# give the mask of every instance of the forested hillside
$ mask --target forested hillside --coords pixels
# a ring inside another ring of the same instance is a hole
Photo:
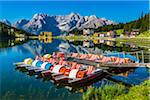
[[[26,37],[31,35],[35,35],[30,33],[29,33],[23,30],[18,29],[14,27],[7,25],[4,23],[0,22],[0,39],[3,40],[1,39],[6,39],[18,37]]]
[[[124,23],[120,23],[116,25],[109,25],[97,28],[97,29],[94,30],[97,32],[106,31],[120,29],[124,29],[125,31],[129,31],[129,32],[133,30],[131,29],[140,29],[140,32],[143,32],[149,30],[149,26],[150,20],[149,21],[150,13],[147,14],[143,16],[142,14],[141,17],[137,20],[133,21],[123,24]]]

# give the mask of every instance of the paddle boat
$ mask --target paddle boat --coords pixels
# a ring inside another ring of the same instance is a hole
[[[134,60],[138,60],[136,58],[132,59],[130,59],[131,57],[134,58],[130,55],[124,55],[124,57],[121,56],[124,54],[118,54],[120,55],[116,54],[111,55],[113,54],[103,55],[89,54],[84,54],[72,53],[70,57],[68,57],[68,59],[71,58],[81,60],[88,61],[92,62],[91,61],[98,63],[106,63],[104,64],[109,63],[110,64],[111,63],[115,65],[117,64],[121,64],[134,62]]]
[[[78,84],[83,83],[89,82],[97,79],[102,78],[106,75],[106,71],[115,73],[116,72],[118,71],[116,70],[121,68],[116,68],[102,69],[89,64],[88,65],[88,62],[92,61],[92,63],[97,63],[113,65],[118,66],[116,65],[127,64],[131,62],[136,63],[140,61],[133,56],[129,55],[124,55],[120,54],[118,57],[118,54],[102,55],[87,54],[79,54],[75,53],[70,54],[73,59],[73,60],[71,61],[69,61],[67,56],[64,53],[60,52],[54,52],[52,55],[48,54],[47,54],[42,57],[36,57],[34,61],[30,58],[25,59],[24,62],[16,63],[15,65],[19,68],[23,68],[27,69],[28,72],[32,72],[36,73],[33,75],[39,75],[43,78],[50,77],[50,79],[54,81],[56,83],[61,84],[59,83],[64,83],[70,85]],[[80,63],[83,61],[86,61],[87,63]],[[74,59],[78,59],[76,60],[75,61]],[[79,60],[80,62],[76,61]]]
[[[62,59],[56,59],[56,56],[55,59],[51,57],[51,59],[49,56],[47,57],[48,54],[47,54],[42,57],[38,57],[38,56],[34,59],[36,60],[34,60],[30,58],[25,59],[24,62],[14,64],[16,65],[17,69],[21,69],[20,68],[26,69],[26,72],[30,75],[42,75],[41,72],[49,72],[53,74],[61,74],[65,69],[64,67],[65,63],[60,60]],[[53,69],[54,70],[51,70],[51,66]],[[60,58],[60,55],[56,55],[59,56]],[[60,69],[60,73],[59,71]]]

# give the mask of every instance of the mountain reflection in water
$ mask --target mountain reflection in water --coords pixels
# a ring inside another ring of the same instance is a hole
[[[99,80],[95,83],[93,84],[89,84],[85,85],[85,87],[76,88],[72,88],[68,87],[64,88],[64,86],[57,86],[52,83],[49,81],[41,81],[40,79],[36,80],[34,77],[30,77],[24,73],[18,72],[13,64],[15,62],[20,62],[24,60],[25,58],[29,57],[33,58],[37,55],[43,55],[47,53],[50,53],[60,51],[69,53],[72,52],[85,53],[104,54],[116,52],[124,52],[122,51],[128,52],[142,50],[144,50],[144,54],[145,53],[149,52],[145,48],[141,48],[138,46],[132,44],[128,44],[120,43],[113,41],[104,41],[100,40],[96,41],[88,41],[90,40],[82,41],[69,41],[65,40],[53,39],[52,41],[44,43],[43,41],[36,40],[24,41],[16,42],[16,40],[10,40],[3,42],[3,45],[1,45],[0,54],[0,58],[1,64],[0,68],[1,72],[0,76],[1,78],[1,97],[4,98],[9,98],[14,99],[18,98],[35,99],[62,99],[66,100],[72,98],[77,99],[81,99],[82,94],[80,92],[86,91],[89,86],[97,87],[102,86],[100,85],[106,83],[113,84],[106,79]],[[138,84],[140,83],[149,77],[149,73],[147,69],[145,68],[136,68],[135,70],[129,71],[116,76],[113,76],[113,78],[124,81],[130,84]],[[146,56],[144,61],[148,62],[148,60]],[[150,55],[145,54],[148,56]]]

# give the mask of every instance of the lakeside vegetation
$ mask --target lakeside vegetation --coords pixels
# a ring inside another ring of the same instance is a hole
[[[11,47],[18,45],[20,45],[27,42],[28,41],[23,38],[16,38],[14,39],[9,39],[1,41],[0,42],[0,48],[4,48]]]
[[[101,86],[101,87],[97,89],[98,88],[92,88],[94,87],[89,88],[88,91],[83,94],[82,99],[85,100],[149,100],[149,95],[150,91],[149,93],[150,87],[150,80],[147,80],[142,83],[143,84],[137,85],[132,87],[127,90],[127,88],[125,88],[125,86],[117,84],[115,85],[107,85]]]
[[[34,36],[36,35],[27,32],[23,30],[19,29],[16,28],[5,24],[5,23],[0,22],[0,34],[1,40],[11,39],[18,38],[28,38],[28,36]]]
[[[16,28],[5,24],[5,23],[0,22],[0,48],[12,47],[13,46],[22,44],[28,41],[28,40],[30,36],[34,36],[36,35],[27,32],[23,30],[19,29]]]
[[[56,36],[52,38],[55,38],[69,40],[79,41],[88,40],[100,40],[98,39],[107,40],[115,40],[115,39],[108,37],[101,37],[89,36],[85,36],[79,35],[81,36]]]
[[[149,48],[150,48],[150,38],[144,37],[146,38],[143,38],[139,37],[141,38],[137,37],[135,38],[117,38],[116,41],[125,43],[134,44],[142,47]]]
[[[139,35],[136,37],[149,37],[150,39],[150,30],[146,30],[148,31],[143,32]]]

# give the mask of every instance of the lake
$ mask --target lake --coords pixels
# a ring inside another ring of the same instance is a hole
[[[33,100],[47,100],[51,99],[56,100],[77,100],[82,99],[82,92],[87,90],[86,89],[89,87],[97,87],[101,86],[102,82],[106,82],[110,81],[105,79],[99,80],[97,80],[97,82],[90,85],[86,87],[82,87],[78,89],[72,89],[65,87],[60,87],[56,85],[49,81],[44,81],[41,79],[35,79],[35,77],[26,75],[25,73],[20,72],[17,70],[15,70],[15,65],[14,67],[13,63],[22,61],[26,58],[29,57],[33,58],[37,55],[42,55],[47,53],[51,53],[56,51],[69,52],[90,53],[101,54],[105,54],[117,52],[131,52],[136,51],[143,50],[145,56],[144,58],[145,62],[149,62],[149,52],[147,48],[144,48],[133,44],[123,43],[118,43],[114,41],[102,41],[104,40],[90,41],[87,40],[83,41],[77,41],[69,40],[71,41],[65,40],[54,39],[50,41],[29,40],[31,41],[16,40],[20,41],[18,42],[15,40],[1,41],[0,56],[0,95],[2,99],[6,99],[13,100],[19,99],[24,100],[24,99],[28,100],[32,99]],[[149,73],[148,69],[144,68],[137,68],[133,70],[128,72],[128,76],[127,77],[122,75],[122,74],[114,76],[113,77],[114,79],[121,80],[127,83],[132,84],[139,84],[143,81],[149,77]],[[138,56],[142,59],[140,53]]]

